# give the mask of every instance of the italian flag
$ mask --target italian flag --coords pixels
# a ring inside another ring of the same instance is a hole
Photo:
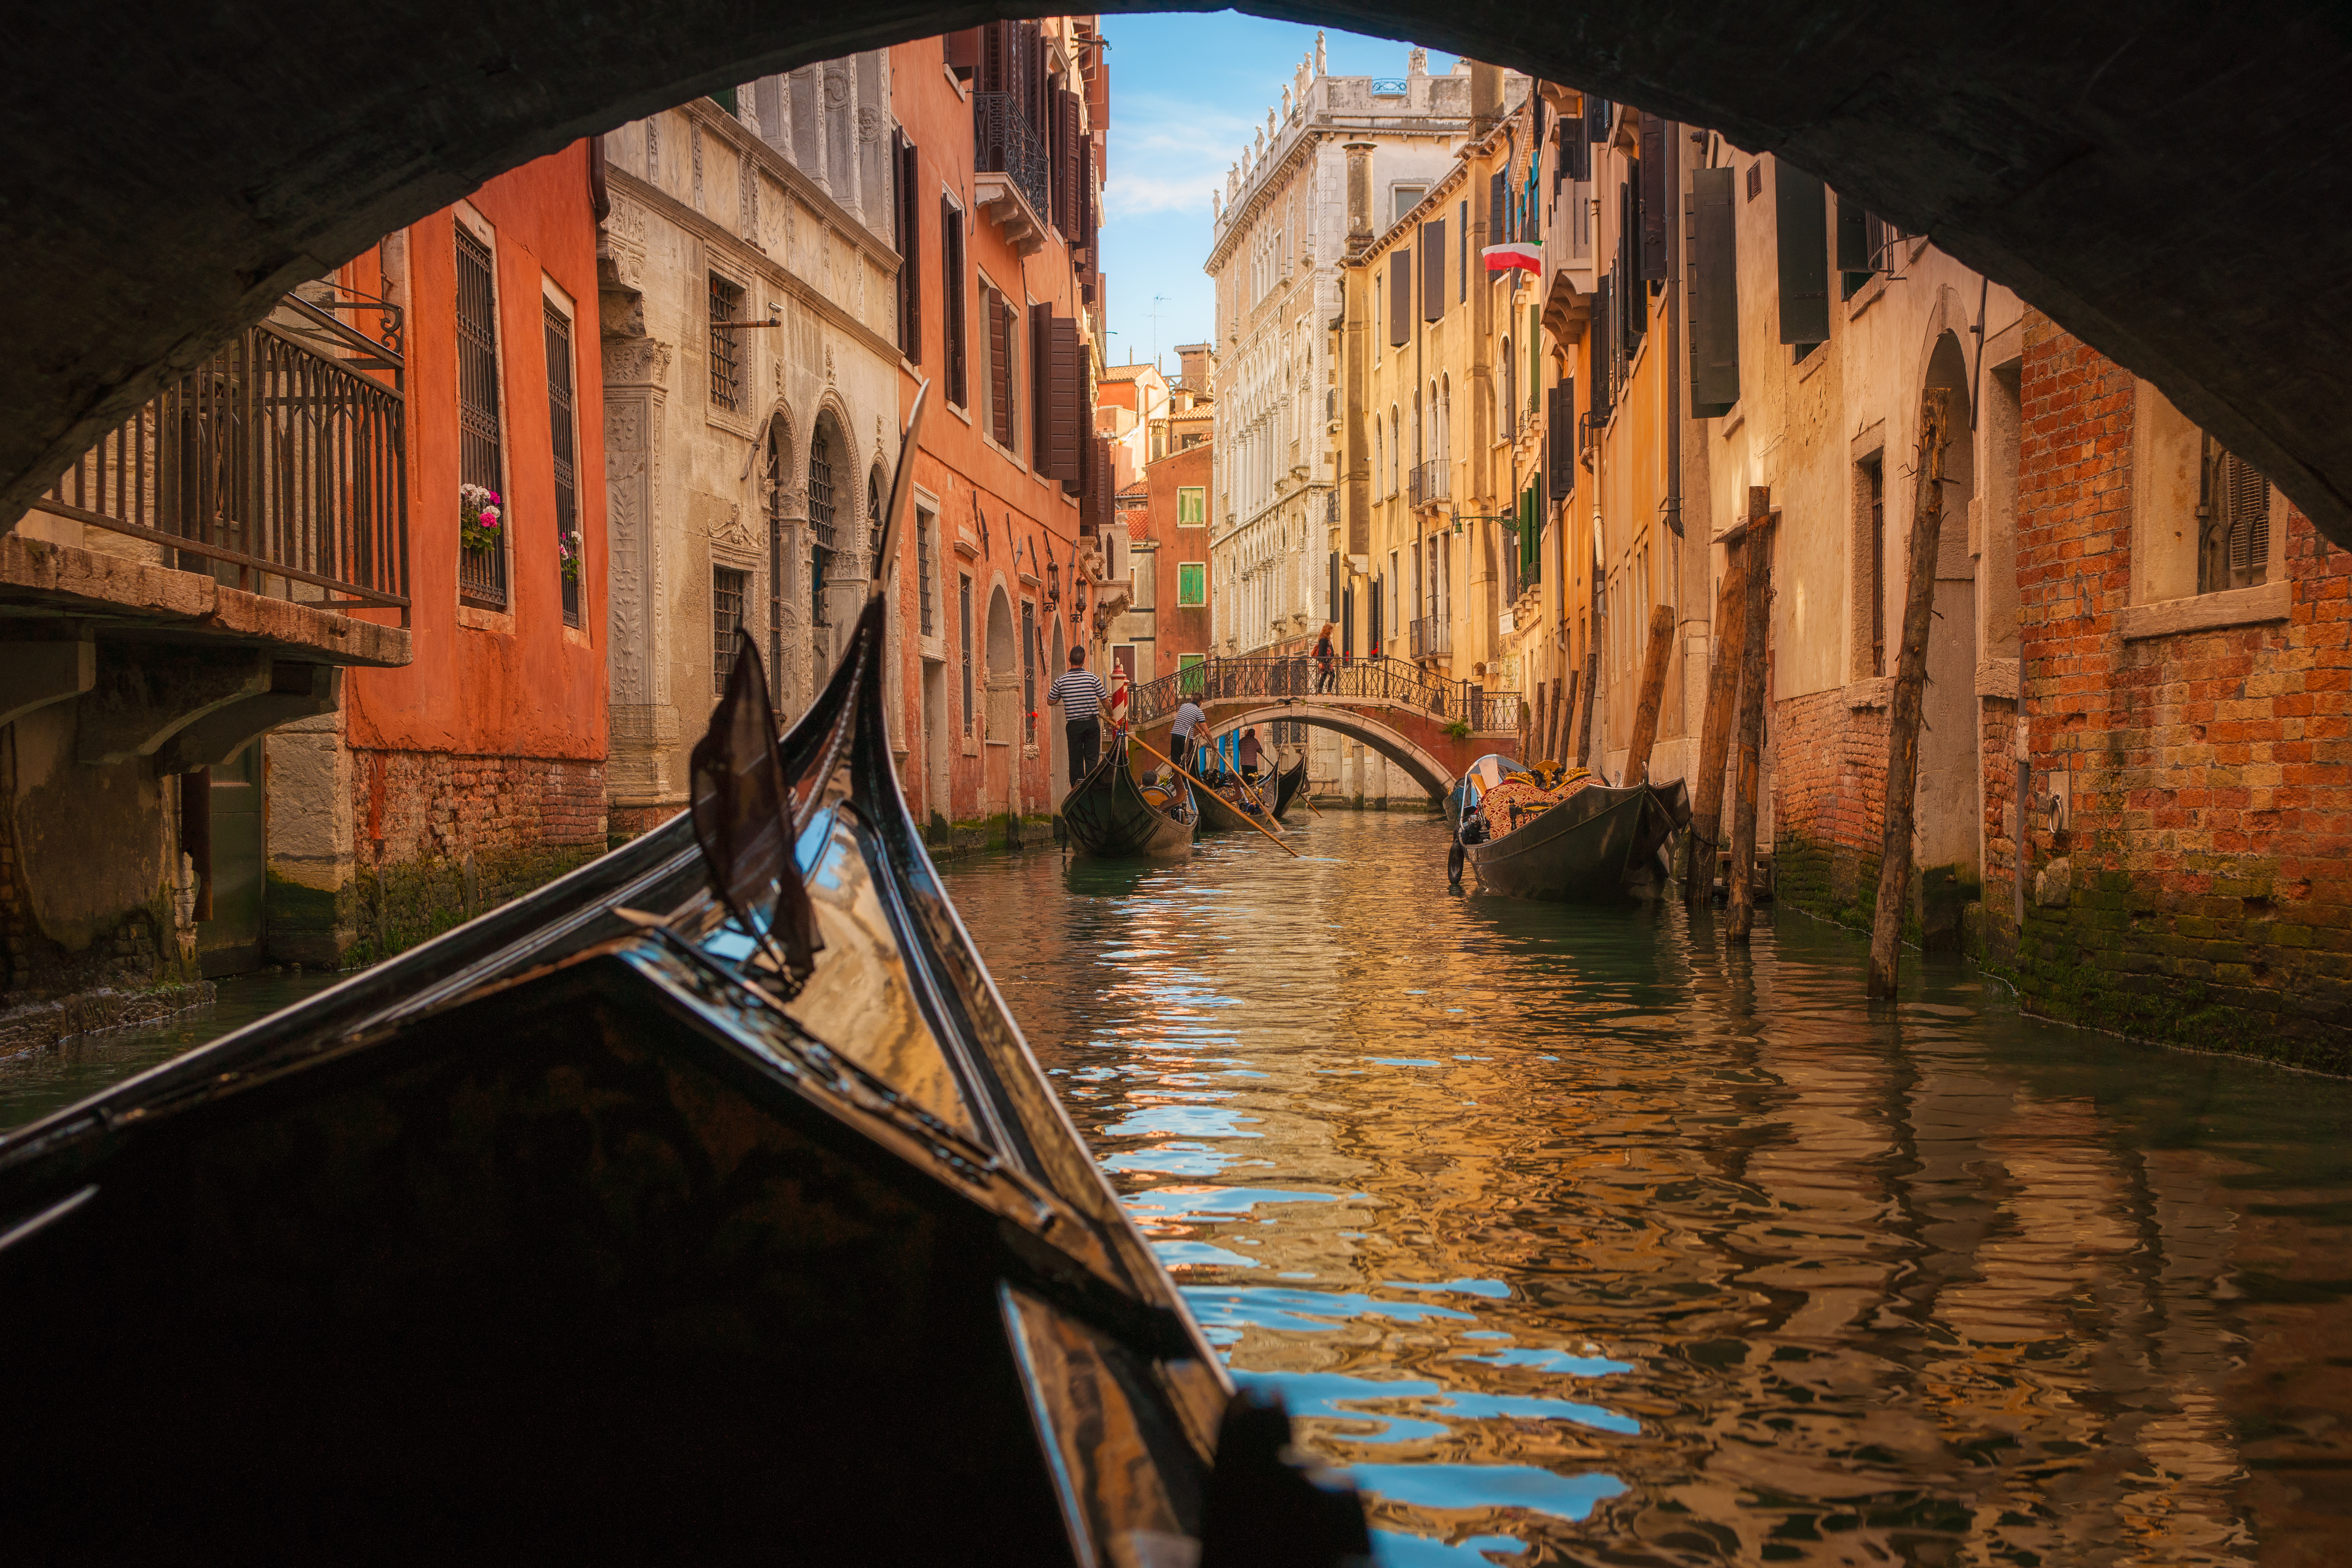
[[[1541,246],[1536,243],[1521,241],[1488,247],[1482,251],[1486,270],[1491,273],[1501,272],[1516,268],[1538,274],[1541,269]]]

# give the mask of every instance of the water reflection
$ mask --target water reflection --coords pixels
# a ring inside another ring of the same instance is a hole
[[[1860,942],[1791,917],[1730,956],[1669,908],[1592,912],[1444,895],[1444,836],[1419,820],[1335,814],[1299,825],[1303,861],[1223,837],[1180,866],[1113,868],[1038,853],[950,867],[950,888],[1077,1121],[1238,1375],[1282,1389],[1312,1445],[1366,1485],[1388,1563],[2333,1563],[2352,1510],[2352,1086],[2234,1061],[2158,1052],[2027,1022],[1959,965],[1916,973],[1899,1005],[1862,1005]]]

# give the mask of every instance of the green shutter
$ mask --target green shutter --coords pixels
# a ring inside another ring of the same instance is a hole
[[[1198,606],[1205,605],[1205,563],[1180,563],[1179,592],[1179,606]]]

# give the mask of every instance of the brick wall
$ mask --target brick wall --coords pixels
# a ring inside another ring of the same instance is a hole
[[[1845,689],[1838,688],[1776,702],[1772,717],[1773,771],[1776,791],[1774,889],[1777,898],[1814,915],[1866,927],[1874,906],[1883,840],[1887,716],[1884,708],[1853,710]]]
[[[604,852],[608,845],[605,773],[602,762],[356,749],[352,752],[354,875],[332,910],[345,965],[363,963],[404,949],[554,879]],[[296,901],[273,884],[273,928],[281,906]]]
[[[2028,1008],[2064,1019],[2204,1047],[2237,1049],[2345,1071],[2352,1067],[2352,560],[2322,543],[2299,512],[2289,512],[2284,565],[2290,586],[2288,619],[2125,641],[2119,620],[2131,597],[2134,378],[2036,314],[2029,314],[2021,376],[2023,418],[2018,513],[2023,701],[2037,795],[2055,770],[2071,779],[2074,801],[2065,832],[2028,816],[2029,901],[2014,971]],[[1999,900],[1988,912],[2005,924],[2010,907]]]

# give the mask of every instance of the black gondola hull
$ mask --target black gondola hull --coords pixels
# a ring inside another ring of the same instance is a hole
[[[1579,901],[1613,901],[1635,896],[1651,875],[1657,853],[1672,833],[1689,821],[1686,786],[1679,780],[1666,784],[1613,788],[1594,784],[1497,838],[1466,846],[1466,858],[1483,889],[1526,899]]]
[[[1189,853],[1199,821],[1198,810],[1170,812],[1159,810],[1145,799],[1131,773],[1124,741],[1115,741],[1094,769],[1068,792],[1060,811],[1074,845],[1088,853],[1107,858],[1172,858]],[[1180,779],[1176,784],[1182,800],[1197,794]]]
[[[801,786],[798,869],[831,926],[809,987],[787,1002],[743,960],[751,948],[701,893],[709,873],[682,819],[486,919],[0,1141],[0,1292],[29,1351],[0,1386],[0,1464],[11,1479],[10,1539],[28,1561],[1108,1561],[1123,1532],[1199,1536],[1225,1382],[1213,1353],[1059,1107],[942,889],[898,792],[882,713],[880,606],[861,616],[842,668],[782,746],[785,773]],[[898,1070],[920,1046],[931,1077]]]
[[[1300,759],[1292,768],[1276,775],[1273,813],[1277,820],[1283,819],[1304,784],[1307,774],[1307,762],[1303,748]]]

